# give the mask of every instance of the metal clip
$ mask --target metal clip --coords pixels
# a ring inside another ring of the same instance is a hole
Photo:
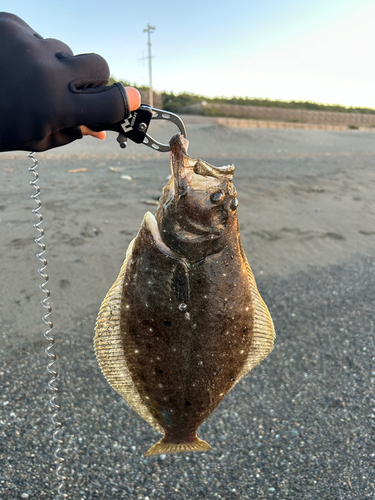
[[[183,136],[186,137],[186,129],[184,124],[180,117],[177,115],[168,111],[157,109],[147,105],[142,105],[137,110],[133,111],[130,115],[121,125],[122,131],[117,138],[117,140],[122,148],[126,148],[127,138],[139,144],[141,143],[155,150],[162,152],[167,152],[171,150],[169,144],[160,143],[147,133],[151,120],[165,120],[174,123],[178,128]]]

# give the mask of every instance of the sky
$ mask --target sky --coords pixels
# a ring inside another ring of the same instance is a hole
[[[243,0],[228,2],[188,0],[178,2],[170,0],[133,2],[114,0],[67,0],[63,1],[39,0],[0,0],[0,10],[16,14],[43,36],[62,40],[76,53],[97,52],[107,60],[113,77],[127,80],[136,85],[147,85],[149,81],[147,35],[143,30],[150,24],[156,28],[151,36],[153,86],[156,91],[190,92],[208,96],[243,96],[287,100],[305,100],[323,103],[375,108],[375,0]]]

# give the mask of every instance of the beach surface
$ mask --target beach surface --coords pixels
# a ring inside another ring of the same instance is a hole
[[[214,448],[210,453],[159,456],[146,459],[141,456],[160,437],[106,383],[96,362],[92,347],[95,319],[102,300],[119,273],[128,244],[136,234],[146,210],[155,213],[158,199],[170,173],[169,155],[134,143],[121,150],[111,132],[104,143],[89,137],[60,149],[37,154],[46,254],[55,347],[58,359],[61,417],[63,424],[65,472],[69,478],[65,490],[72,499],[194,499],[271,498],[292,499],[375,499],[375,359],[374,336],[375,310],[375,136],[374,132],[235,128],[186,117],[190,156],[199,157],[215,165],[235,164],[234,183],[238,192],[241,239],[260,290],[274,320],[277,337],[274,351],[233,389],[201,427],[200,436]],[[36,236],[32,180],[31,160],[21,152],[0,154],[0,273],[1,277],[0,310],[0,497],[5,500],[57,498],[49,414],[45,346],[38,268]],[[152,129],[156,138],[166,143],[175,130],[170,124],[158,123]]]

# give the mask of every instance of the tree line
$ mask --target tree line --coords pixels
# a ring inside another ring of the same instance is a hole
[[[198,104],[203,102],[233,105],[252,106],[257,106],[275,108],[297,109],[351,113],[360,113],[375,114],[375,109],[363,107],[347,107],[340,105],[334,105],[324,104],[308,101],[287,101],[257,98],[243,97],[215,97],[211,98],[203,95],[185,92],[176,94],[172,92],[162,92],[163,109],[173,112],[177,112],[181,108],[195,104]],[[148,90],[149,87],[136,85],[124,80],[116,80],[111,76],[109,84],[119,81],[126,86],[134,86],[140,90]]]

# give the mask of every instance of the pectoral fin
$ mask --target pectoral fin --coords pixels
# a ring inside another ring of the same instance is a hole
[[[179,299],[183,301],[187,301],[190,297],[190,289],[188,269],[186,263],[180,260],[177,263],[172,279],[172,288]]]

